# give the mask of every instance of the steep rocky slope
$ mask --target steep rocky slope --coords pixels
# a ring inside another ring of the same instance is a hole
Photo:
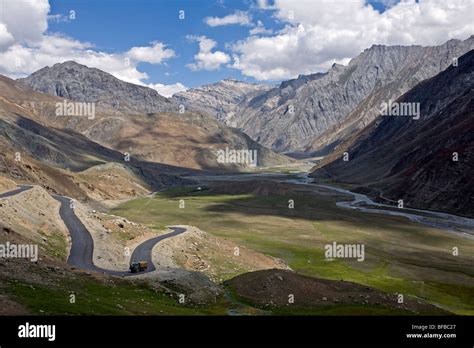
[[[58,63],[51,67],[45,67],[35,72],[29,76],[18,81],[36,91],[77,101],[95,103],[99,106],[108,107],[124,112],[140,112],[144,113],[177,110],[177,107],[168,100],[153,89],[125,82],[101,70],[85,66],[72,61],[68,61],[63,63]]]
[[[134,156],[147,161],[162,163],[183,167],[196,169],[219,170],[238,170],[254,169],[250,163],[232,163],[230,156],[228,162],[221,163],[218,154],[222,152],[236,150],[247,150],[256,151],[256,166],[269,166],[287,164],[291,162],[290,158],[275,153],[259,144],[237,129],[227,127],[210,116],[197,113],[176,114],[172,113],[161,113],[146,115],[135,115],[132,119],[123,117],[120,126],[115,129],[112,136],[105,136],[111,132],[99,134],[90,134],[91,137],[105,143],[109,146],[122,152],[129,152]]]
[[[264,145],[280,152],[305,151],[310,152],[320,150],[327,146],[326,153],[353,132],[362,128],[371,122],[376,115],[375,109],[380,106],[380,102],[389,99],[395,99],[423,80],[432,77],[445,69],[451,64],[453,59],[462,55],[474,47],[474,35],[465,41],[451,40],[442,45],[433,47],[411,46],[392,46],[374,45],[353,59],[345,66],[335,64],[326,74],[299,77],[291,83],[283,83],[278,87],[247,101],[246,105],[240,105],[238,114],[233,118],[235,126],[240,128],[250,136]],[[353,110],[358,113],[352,115]]]
[[[171,99],[175,102],[211,115],[227,125],[234,126],[233,118],[237,112],[238,105],[247,98],[251,98],[267,91],[272,88],[270,85],[252,84],[230,79],[226,79],[216,83],[202,86],[202,87],[190,89],[186,91],[175,94]]]
[[[145,161],[132,157],[129,162],[125,162],[123,153],[106,147],[73,130],[61,128],[61,122],[67,117],[58,117],[54,115],[54,104],[63,99],[36,92],[0,75],[0,174],[11,178],[17,182],[37,183],[54,192],[58,192],[76,198],[85,199],[89,196],[87,190],[95,190],[92,183],[88,189],[82,188],[76,174],[92,167],[108,163],[117,163],[128,167],[130,175],[140,184],[151,190],[165,186],[187,182],[176,176],[184,171],[180,168],[163,165]],[[115,174],[122,174],[116,170]]]
[[[458,59],[458,66],[451,66],[436,76],[419,84],[400,98],[398,102],[420,103],[420,119],[416,120],[411,117],[380,116],[368,127],[354,136],[345,144],[348,149],[349,161],[343,161],[340,153],[330,156],[328,161],[318,165],[312,176],[319,177],[329,177],[338,181],[359,184],[370,187],[372,195],[391,200],[403,199],[406,206],[421,207],[436,210],[445,210],[474,217],[474,53],[474,49]]]
[[[28,77],[19,81],[16,86],[21,89],[30,86],[36,90],[56,96],[60,95],[79,102],[92,102],[97,104],[96,113],[93,118],[72,116],[55,116],[54,104],[65,99],[47,99],[51,103],[43,102],[39,108],[44,120],[60,128],[71,129],[102,145],[127,154],[136,159],[195,169],[240,170],[250,168],[248,163],[219,163],[217,154],[218,150],[257,150],[257,165],[262,166],[280,165],[292,162],[288,157],[276,154],[257,143],[239,130],[228,127],[220,123],[206,112],[179,112],[179,104],[169,101],[150,89],[125,83],[104,72],[71,62],[67,62],[42,69]],[[263,87],[228,81],[229,86],[238,85],[248,94]],[[27,103],[29,96],[25,96],[21,102]],[[226,92],[228,96],[233,87]],[[12,92],[10,98],[16,98]]]

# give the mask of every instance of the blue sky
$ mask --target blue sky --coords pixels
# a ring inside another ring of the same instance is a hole
[[[0,74],[14,78],[23,77],[43,67],[70,60],[106,71],[123,80],[151,87],[166,96],[187,88],[213,83],[225,78],[272,84],[304,74],[326,71],[335,63],[346,64],[365,49],[375,44],[396,45],[439,45],[450,39],[465,39],[474,33],[472,18],[474,14],[474,1],[468,0],[280,0],[0,0]],[[179,18],[180,10],[184,11],[184,19]]]
[[[50,20],[48,31],[59,32],[78,40],[92,43],[95,49],[111,53],[125,50],[135,46],[145,46],[154,41],[163,42],[177,53],[176,57],[161,65],[144,63],[139,63],[139,69],[147,72],[150,77],[149,82],[169,84],[179,82],[187,86],[192,87],[214,82],[228,77],[251,82],[261,82],[250,76],[242,75],[239,70],[222,66],[216,70],[191,71],[185,65],[193,63],[193,57],[198,51],[198,43],[185,39],[189,35],[203,35],[218,42],[216,49],[230,54],[226,44],[245,39],[249,34],[250,26],[231,25],[211,27],[204,22],[205,17],[223,17],[237,11],[247,11],[254,5],[254,1],[218,0],[136,0],[132,1],[128,0],[50,0],[52,14],[68,15],[71,8],[75,11],[76,19],[65,21]],[[255,8],[250,11],[254,24],[260,19],[265,27],[275,32],[283,27],[283,23],[272,18],[273,11],[259,11]],[[385,6],[380,2],[371,3],[382,12]],[[180,20],[178,16],[180,10],[185,10],[185,20]]]
[[[138,67],[149,74],[151,82],[158,82],[168,84],[180,82],[187,86],[192,87],[214,82],[229,77],[242,80],[255,81],[252,77],[243,76],[239,70],[228,68],[225,65],[216,70],[191,71],[185,65],[193,63],[193,56],[199,51],[198,43],[189,41],[186,37],[190,35],[204,35],[216,41],[218,50],[228,52],[225,44],[244,39],[248,36],[250,27],[237,25],[210,27],[203,20],[207,17],[223,17],[237,11],[248,11],[252,1],[205,1],[187,0],[161,1],[139,0],[132,1],[122,0],[51,0],[51,14],[69,15],[70,8],[76,10],[76,20],[60,21],[50,20],[48,29],[52,32],[60,32],[79,40],[93,43],[96,49],[110,53],[124,51],[135,46],[145,46],[154,41],[162,42],[175,51],[177,56],[161,65],[142,63]],[[282,23],[276,23],[269,12],[254,11],[252,16],[255,21],[261,20],[270,28],[275,30],[282,27]],[[185,20],[180,20],[178,16],[180,10],[185,10]]]

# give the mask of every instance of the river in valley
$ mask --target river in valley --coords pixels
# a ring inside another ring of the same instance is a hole
[[[204,183],[202,184],[219,181],[238,181],[269,180],[297,185],[304,185],[310,187],[316,187],[351,196],[353,200],[343,200],[336,203],[337,206],[345,209],[351,209],[366,213],[372,213],[405,217],[411,221],[435,228],[451,232],[468,239],[474,239],[474,219],[459,216],[442,212],[432,211],[419,209],[407,208],[400,209],[395,206],[376,202],[364,194],[357,193],[338,187],[313,183],[313,179],[309,177],[307,173],[302,172],[288,174],[278,173],[270,173],[219,175],[193,176],[188,178]]]

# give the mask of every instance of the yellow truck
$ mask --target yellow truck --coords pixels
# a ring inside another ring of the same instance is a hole
[[[132,262],[130,265],[130,269],[131,273],[136,273],[145,271],[147,268],[147,262],[145,261],[141,261],[137,262]]]

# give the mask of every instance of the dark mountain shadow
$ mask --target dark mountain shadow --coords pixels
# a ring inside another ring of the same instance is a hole
[[[14,144],[16,148],[23,150],[39,161],[52,166],[77,172],[85,170],[96,165],[112,162],[118,163],[127,167],[142,178],[153,190],[164,186],[189,184],[193,182],[178,176],[188,174],[195,174],[202,171],[146,161],[132,157],[127,161],[121,152],[107,148],[72,130],[46,127],[32,120],[17,114],[18,119],[14,125],[0,119],[0,130],[8,141]]]
[[[334,193],[326,199],[322,199],[320,195],[303,188],[295,188],[293,184],[280,183],[273,181],[257,180],[250,182],[223,182],[207,186],[203,185],[186,191],[180,190],[167,190],[160,192],[160,196],[169,198],[204,197],[210,197],[218,195],[252,195],[248,197],[238,197],[228,200],[223,203],[213,204],[203,208],[208,212],[219,214],[239,213],[248,216],[272,216],[296,220],[303,219],[311,221],[340,221],[350,226],[355,230],[380,229],[380,219],[373,219],[375,215],[337,207],[336,201],[352,201],[352,196]],[[387,230],[395,230],[408,233],[416,233],[416,227],[409,227],[396,221],[397,218],[385,217],[383,228]],[[294,209],[289,209],[289,199],[294,200]],[[192,221],[183,220],[182,223],[194,224]]]

